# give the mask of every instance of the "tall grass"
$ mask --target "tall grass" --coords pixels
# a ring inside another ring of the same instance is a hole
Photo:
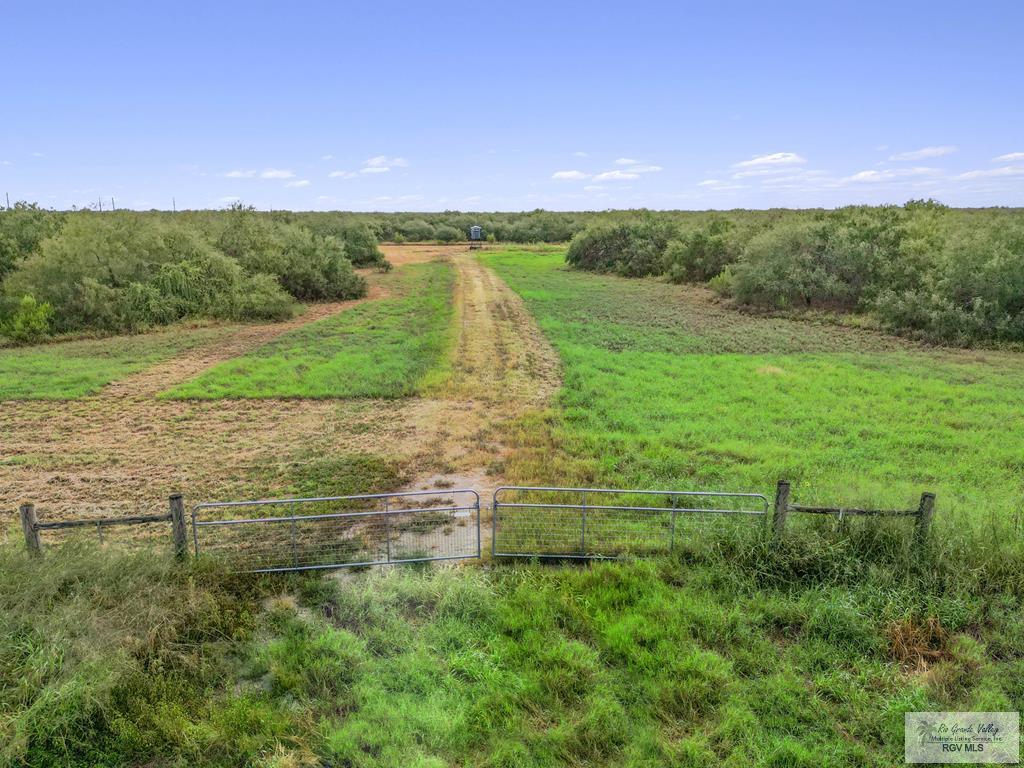
[[[197,743],[213,741],[217,734],[180,732],[182,715],[202,708],[206,691],[220,675],[224,644],[246,636],[251,623],[252,602],[246,589],[238,590],[223,573],[178,565],[173,559],[153,552],[126,554],[74,541],[38,560],[11,546],[0,547],[0,697],[0,765],[117,765],[154,758],[169,741],[187,747],[186,735]]]
[[[935,709],[1012,710],[1024,703],[1024,621],[1020,593],[986,591],[982,582],[898,555],[899,537],[874,535],[870,542],[803,538],[717,543],[685,539],[673,555],[640,561],[564,567],[506,562],[483,568],[392,569],[325,578],[317,576],[232,577],[211,563],[181,564],[149,553],[131,556],[74,542],[35,560],[9,546],[0,552],[0,765],[318,766],[471,765],[506,766],[892,766],[902,758],[903,712]]]

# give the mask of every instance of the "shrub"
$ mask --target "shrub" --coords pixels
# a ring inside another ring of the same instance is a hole
[[[280,286],[275,278],[264,273],[245,278],[235,286],[223,313],[211,313],[218,316],[239,320],[260,320],[275,321],[289,318],[293,315],[295,306],[294,301]]]
[[[15,341],[23,343],[32,343],[40,341],[48,335],[53,311],[52,306],[47,303],[39,303],[31,294],[22,297],[15,312],[2,328],[3,332]]]
[[[665,259],[667,272],[671,282],[705,282],[719,274],[727,266],[738,260],[741,248],[739,238],[729,236],[735,225],[724,219],[715,219],[708,225],[684,234],[680,237],[669,242],[665,252]]]
[[[180,262],[163,265],[152,283],[174,308],[176,317],[198,314],[217,314],[217,306],[225,297],[230,296],[244,277],[243,271],[236,260],[211,250]]]
[[[35,251],[44,239],[56,233],[62,225],[64,216],[53,211],[44,210],[34,203],[16,202],[14,206],[5,210],[0,210],[0,282],[23,260]]]
[[[283,272],[285,265],[283,246],[278,237],[274,224],[269,220],[261,218],[254,208],[234,203],[225,214],[226,222],[214,240],[215,247],[226,255],[236,259],[245,271],[251,274],[260,273],[279,275]]]
[[[215,239],[217,249],[236,259],[248,275],[266,274],[277,277],[282,287],[295,298],[306,300],[358,298],[366,293],[365,281],[353,272],[349,254],[350,246],[362,259],[383,260],[372,233],[364,223],[340,229],[346,238],[353,237],[353,246],[328,233],[340,231],[337,227],[318,226],[316,232],[296,223],[262,217],[251,207],[236,205],[227,210],[227,223]]]
[[[355,222],[346,226],[343,230],[342,237],[346,255],[353,265],[360,266],[370,266],[379,265],[385,261],[384,256],[378,247],[377,239],[367,224],[359,222]]]
[[[434,235],[437,240],[442,243],[454,243],[466,239],[466,235],[460,230],[452,226],[443,224],[435,228]]]
[[[400,232],[407,241],[416,242],[421,242],[437,238],[436,237],[433,226],[421,219],[415,219],[415,220],[404,222],[400,225]]]
[[[601,272],[612,272],[623,276],[636,277],[660,274],[664,271],[664,253],[672,232],[671,225],[650,218],[640,222],[591,227],[574,236],[568,248],[566,259],[569,264],[580,269]]]
[[[765,232],[752,239],[745,251],[743,260],[734,268],[734,288],[736,297],[742,302],[777,307],[785,307],[800,304],[810,305],[815,299],[820,300],[831,295],[837,287],[824,268],[825,239],[819,224],[811,222],[790,222]]]
[[[735,276],[732,270],[731,266],[726,266],[719,274],[712,278],[708,282],[709,287],[721,296],[728,297],[734,296],[735,292]]]
[[[59,332],[90,328],[113,331],[134,329],[153,322],[161,322],[166,310],[160,309],[155,320],[149,308],[154,294],[132,286],[151,282],[164,265],[212,254],[212,248],[193,230],[144,220],[134,215],[97,215],[85,213],[71,216],[60,233],[42,242],[38,251],[29,256],[8,279],[7,292],[31,295],[53,307],[53,329]]]
[[[272,276],[248,276],[236,260],[218,252],[193,229],[129,215],[119,216],[83,214],[70,217],[60,234],[47,240],[9,277],[7,291],[35,297],[53,308],[50,326],[58,332],[92,329],[114,332],[136,331],[195,315],[244,319],[277,319],[291,315],[293,301]],[[345,284],[346,274],[355,277],[345,260],[334,283]]]
[[[742,258],[733,268],[735,295],[742,302],[779,308],[820,306],[851,310],[861,305],[863,299],[878,289],[882,267],[898,253],[900,241],[898,222],[894,221],[890,226],[874,222],[867,224],[863,218],[848,218],[850,214],[842,212],[807,221],[786,221],[752,238],[744,250]],[[871,228],[881,226],[887,237],[882,238]]]
[[[346,246],[334,237],[315,235],[307,229],[296,225],[288,225],[281,228],[282,259],[278,275],[282,286],[293,296],[300,299],[349,299],[361,297],[366,294],[366,281],[353,271],[351,262],[346,257]]]
[[[987,339],[1016,342],[1024,341],[1024,226],[1011,225],[1003,227],[971,227],[951,233],[928,269],[922,273],[911,287],[886,288],[880,292],[873,306],[884,326],[896,332],[906,332],[932,340],[962,344],[968,344]]]

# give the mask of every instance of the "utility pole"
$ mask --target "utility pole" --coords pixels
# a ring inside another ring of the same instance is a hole
[[[5,192],[6,200],[6,206],[9,211],[10,208],[10,204],[9,193]]]
[[[172,197],[172,212],[176,214],[176,201],[174,197]]]
[[[114,211],[116,211],[116,207],[113,195],[111,198],[111,209]]]
[[[102,197],[98,198],[98,209],[101,213],[103,209],[102,207],[103,203],[102,202]]]

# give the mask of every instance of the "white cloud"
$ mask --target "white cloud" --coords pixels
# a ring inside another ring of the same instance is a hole
[[[285,186],[287,188],[301,188],[309,186],[312,183],[308,180],[296,180],[286,183]]]
[[[330,178],[353,178],[358,175],[354,172],[342,170],[336,170],[329,173],[328,176]]]
[[[0,165],[4,165],[7,166],[13,165],[12,161],[6,160],[2,160],[4,161],[0,161]]]
[[[780,167],[764,167],[751,169],[737,172],[732,174],[732,179],[738,179],[785,174],[792,172],[793,168],[789,166],[782,166]]]
[[[558,171],[552,174],[551,178],[554,180],[584,180],[590,178],[590,175],[577,170],[568,170],[566,171]]]
[[[332,160],[334,156],[331,154],[326,154],[321,157],[321,160],[326,161]]]
[[[286,179],[293,178],[295,175],[293,171],[284,169],[280,169],[268,168],[260,173],[260,179]]]
[[[240,169],[232,170],[224,174],[225,177],[237,179],[240,178],[253,178],[258,176],[263,179],[287,179],[294,178],[295,173],[290,170],[267,168],[261,172],[249,169]]]
[[[810,170],[796,169],[796,172],[782,175],[772,175],[767,177],[762,180],[762,184],[775,187],[791,185],[801,185],[809,188],[813,188],[827,182],[827,172],[820,170]]]
[[[876,170],[867,170],[859,172],[842,180],[857,183],[876,183],[911,177],[936,175],[942,173],[938,169],[923,167]]]
[[[229,204],[234,203],[240,201],[240,198],[236,196],[227,196],[219,198],[218,202],[224,204]]]
[[[949,155],[957,151],[957,147],[950,145],[944,145],[940,146],[928,146],[917,150],[894,154],[888,158],[892,161],[906,161],[933,158]]]
[[[367,167],[405,167],[409,164],[406,159],[399,157],[391,157],[384,155],[380,155],[369,158],[362,164]]]
[[[384,155],[379,155],[367,159],[363,164],[363,168],[359,169],[361,174],[377,174],[389,172],[393,167],[407,167],[408,161],[400,157],[391,157]]]
[[[1012,152],[993,158],[992,162],[1012,162],[1024,160],[1024,152]]]
[[[639,174],[626,171],[617,170],[613,170],[597,174],[592,179],[597,182],[608,181],[634,180],[639,178]]]
[[[1006,166],[990,169],[969,171],[961,174],[956,178],[963,179],[988,178],[1018,176],[1024,175],[1024,166]]]
[[[584,191],[589,192],[596,192],[601,191],[605,189],[605,187],[601,185],[585,185],[583,188]]]
[[[578,151],[573,153],[572,153],[574,157],[584,158],[589,156],[587,152],[582,151]]]
[[[660,166],[646,163],[638,159],[621,157],[615,160],[614,164],[621,167],[620,168],[597,174],[593,177],[595,181],[618,180],[632,180],[638,178],[640,174],[660,172],[664,169]]]
[[[807,162],[804,158],[795,153],[789,152],[780,152],[757,156],[750,159],[734,163],[732,167],[737,168],[754,168],[766,166],[771,166],[801,164]]]
[[[732,190],[745,189],[746,185],[728,183],[718,179],[707,179],[698,183],[697,186],[702,187],[710,191],[728,191]]]
[[[32,152],[31,155],[32,157],[41,158],[46,156],[42,153],[38,152]]]

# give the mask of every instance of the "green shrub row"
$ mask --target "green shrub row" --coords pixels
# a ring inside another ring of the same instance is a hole
[[[674,282],[704,282],[742,304],[778,310],[818,309],[869,314],[886,330],[933,341],[965,345],[981,342],[1024,342],[1024,218],[1016,211],[955,211],[932,201],[913,201],[901,206],[854,206],[831,211],[786,212],[774,217],[754,218],[743,212],[715,215],[690,225],[652,215],[636,221],[594,225],[573,237],[566,259],[574,267],[632,277],[662,275]]]
[[[81,331],[132,332],[190,317],[207,317],[240,320],[279,320],[293,315],[296,300],[341,300],[365,296],[366,281],[353,270],[353,264],[382,266],[386,264],[368,225],[351,223],[334,234],[317,232],[300,224],[274,221],[240,205],[207,220],[179,219],[125,212],[97,215],[90,212],[59,214],[21,204],[0,214],[0,333],[17,342],[36,342],[50,334]]]

